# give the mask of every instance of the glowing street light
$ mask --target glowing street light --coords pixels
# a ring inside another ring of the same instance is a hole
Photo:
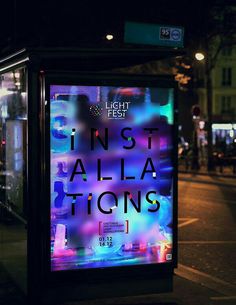
[[[197,52],[196,54],[195,52],[195,57],[198,61],[202,61],[205,57],[203,53],[199,52]]]
[[[107,34],[106,37],[106,39],[110,41],[111,40],[114,38],[112,34]]]

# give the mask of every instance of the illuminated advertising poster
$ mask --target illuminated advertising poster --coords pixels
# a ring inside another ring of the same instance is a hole
[[[84,86],[50,85],[50,111],[51,181],[51,271],[93,268],[98,268],[167,263],[172,262],[173,242],[173,125],[173,99],[174,91],[170,88],[158,88],[98,86]]]

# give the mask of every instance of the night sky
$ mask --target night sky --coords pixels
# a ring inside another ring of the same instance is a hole
[[[130,21],[145,22],[172,25],[179,25],[185,27],[185,46],[187,46],[195,40],[199,40],[199,38],[205,31],[207,16],[212,4],[225,5],[227,1],[214,1],[210,0],[206,1],[168,1],[164,0],[148,1],[84,1],[74,1],[68,0],[63,2],[53,0],[43,1],[35,1],[5,0],[1,5],[0,49],[2,53],[11,48],[18,48],[26,46],[83,46],[98,47],[107,46],[107,42],[104,38],[107,33],[111,32],[114,36],[113,46],[122,46],[123,42],[124,21]]]

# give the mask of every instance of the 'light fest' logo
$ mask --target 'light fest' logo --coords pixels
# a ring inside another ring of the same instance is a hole
[[[108,119],[124,119],[129,108],[129,104],[132,102],[120,102],[116,101],[118,102],[107,102],[105,103],[105,107],[107,111],[107,115]]]
[[[96,117],[100,116],[103,114],[103,110],[105,107],[107,118],[110,119],[124,119],[126,116],[127,112],[129,108],[129,104],[132,103],[127,101],[125,102],[116,101],[114,102],[109,102],[109,101],[104,103],[104,106],[98,103],[90,106],[89,111],[91,116]]]

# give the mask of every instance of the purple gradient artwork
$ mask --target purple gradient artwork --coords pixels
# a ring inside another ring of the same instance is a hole
[[[51,271],[128,266],[134,265],[168,263],[173,260],[173,158],[173,99],[174,93],[172,88],[158,88],[99,86],[80,86],[58,85],[50,85],[50,99],[51,187]]]

